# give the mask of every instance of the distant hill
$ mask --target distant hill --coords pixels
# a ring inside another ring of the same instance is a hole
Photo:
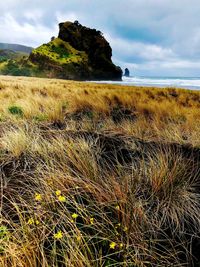
[[[15,52],[21,52],[30,54],[32,52],[33,48],[31,47],[26,46],[17,44],[16,44],[0,43],[0,50],[11,50]]]
[[[30,72],[31,67],[27,65],[28,58],[30,54],[30,50],[29,48],[24,46],[7,44],[4,44],[0,47],[3,47],[2,49],[0,48],[0,74],[6,75],[23,76],[31,76],[31,70]],[[5,49],[3,48],[8,47],[17,50]]]
[[[7,62],[9,60],[19,60],[23,58],[24,57],[28,57],[29,55],[29,53],[22,52],[18,51],[15,51],[7,49],[0,49],[0,63]]]
[[[2,50],[0,48],[0,63],[4,62],[10,59],[15,59],[17,56],[17,52],[15,52],[11,50],[6,50],[8,49]]]

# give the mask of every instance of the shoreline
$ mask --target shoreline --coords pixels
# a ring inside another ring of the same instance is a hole
[[[127,77],[123,77],[121,82],[117,81],[87,81],[89,82],[103,84],[109,84],[127,86],[132,86],[147,87],[166,88],[186,89],[193,90],[200,90],[200,78],[196,77],[190,77],[192,78],[184,77]]]
[[[184,85],[180,84],[160,83],[150,83],[146,83],[138,82],[139,79],[141,79],[140,81],[147,78],[137,78],[133,77],[127,78],[121,81],[87,81],[69,80],[52,78],[48,78],[31,76],[32,77],[26,76],[16,76],[4,75],[0,75],[0,82],[6,80],[6,81],[13,80],[19,81],[22,80],[26,80],[30,82],[33,80],[39,80],[56,81],[64,83],[81,83],[101,85],[116,86],[129,87],[129,88],[133,87],[133,88],[137,87],[141,88],[145,88],[170,89],[178,89],[183,90],[200,91],[200,82],[200,78],[190,78],[190,81],[194,83],[196,80],[199,85]],[[174,78],[174,80],[182,80],[179,78]],[[130,81],[133,79],[137,79],[137,81]],[[161,79],[158,77],[157,82]],[[155,77],[150,79],[155,80]],[[168,80],[172,80],[173,79],[168,79]],[[167,81],[167,78],[166,79],[165,81]]]

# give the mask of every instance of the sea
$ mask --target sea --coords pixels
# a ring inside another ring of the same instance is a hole
[[[200,90],[200,77],[141,77],[137,77],[131,76],[133,77],[124,77],[123,76],[122,81],[100,81],[97,83],[112,84],[117,84],[127,86],[136,86],[155,87],[164,87],[162,88],[171,87],[181,88],[195,90]]]

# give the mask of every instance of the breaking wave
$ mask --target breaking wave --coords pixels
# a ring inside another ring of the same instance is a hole
[[[141,86],[160,87],[174,87],[198,90],[200,90],[200,77],[196,78],[178,77],[131,77],[123,77],[123,80],[118,82],[110,81],[99,81],[98,83],[118,84],[122,85],[131,86],[138,85],[136,86]]]

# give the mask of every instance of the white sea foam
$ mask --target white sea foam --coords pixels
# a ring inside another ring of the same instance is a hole
[[[99,81],[98,83],[120,84],[122,85],[131,86],[137,85],[140,86],[144,86],[163,87],[176,87],[189,89],[200,90],[200,78],[195,78],[175,77],[171,78],[173,77],[123,77],[123,81],[119,82],[107,81]]]

